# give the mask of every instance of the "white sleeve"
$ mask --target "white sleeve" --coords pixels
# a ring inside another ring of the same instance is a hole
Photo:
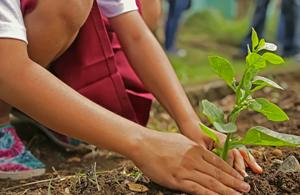
[[[21,11],[20,4],[20,0],[0,0],[0,38],[9,38],[21,40],[27,43],[26,30],[24,24],[23,17]]]
[[[127,12],[138,10],[138,8],[135,0],[97,0],[98,5],[105,16],[109,18],[117,16]]]

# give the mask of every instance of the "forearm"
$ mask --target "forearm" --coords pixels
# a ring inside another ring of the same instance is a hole
[[[111,19],[111,23],[115,32],[117,33],[126,54],[133,68],[148,90],[152,92],[159,101],[167,110],[177,122],[179,126],[188,121],[197,121],[199,120],[192,107],[169,61],[161,47],[150,31],[148,31],[144,23],[137,13],[131,12],[115,18]]]
[[[109,149],[130,157],[134,148],[147,130],[146,129],[115,114],[99,106],[82,96],[60,81],[45,69],[29,60],[13,60],[0,65],[0,99],[18,108],[46,126],[63,134],[83,140],[101,147]]]

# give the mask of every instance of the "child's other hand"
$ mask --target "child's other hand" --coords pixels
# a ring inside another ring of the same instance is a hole
[[[244,182],[242,176],[225,162],[204,147],[199,145],[181,134],[171,133],[151,132],[143,139],[136,150],[131,152],[134,154],[130,157],[140,169],[149,177],[154,181],[164,186],[172,189],[179,190],[193,194],[242,194],[239,192],[247,192],[250,190],[250,186]]]
[[[239,149],[234,149],[229,152],[229,154],[227,162],[233,167],[242,175],[245,177],[248,176],[245,170],[247,166],[248,167],[255,173],[259,174],[263,172],[263,170],[257,163],[255,159],[251,154],[246,148],[243,148]],[[193,124],[192,123],[182,126],[181,127],[181,132],[183,132],[183,134],[197,143],[205,147],[209,150],[213,150],[216,146],[214,141],[199,130],[198,122]],[[215,133],[219,138],[222,143],[224,143],[226,139],[226,135],[223,134],[219,132],[215,131]]]
[[[255,159],[252,155],[247,149],[246,147],[242,148],[229,150],[227,162],[238,171],[245,177],[249,175],[245,172],[246,167],[248,167],[255,173],[260,174],[264,171],[263,170],[258,164]],[[222,143],[224,143],[226,139],[226,135],[223,134],[219,132],[215,132],[219,138]]]

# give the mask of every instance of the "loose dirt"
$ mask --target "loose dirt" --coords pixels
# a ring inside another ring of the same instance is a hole
[[[155,195],[184,194],[179,192],[170,191],[151,182],[147,177],[143,176],[137,168],[129,161],[125,158],[117,154],[103,150],[89,151],[84,153],[66,152],[62,149],[56,146],[43,134],[35,127],[30,124],[16,120],[15,124],[22,138],[30,150],[47,165],[47,174],[41,177],[34,178],[29,180],[15,181],[5,180],[0,181],[0,194],[6,195],[43,194],[49,194],[53,195],[60,194],[81,194],[85,195],[98,194],[108,195],[113,194],[122,194],[126,195],[143,194]],[[249,195],[288,194],[300,194],[300,173],[287,173],[277,172],[278,167],[288,156],[293,155],[300,161],[300,148],[251,147],[250,148],[259,163],[264,169],[264,173],[260,175],[255,175],[248,169],[249,177],[245,179],[253,187]],[[268,97],[280,106],[288,113],[290,120],[282,123],[270,123],[262,116],[253,112],[244,112],[240,118],[238,124],[241,136],[249,128],[256,125],[265,126],[276,131],[300,135],[300,82],[299,78],[300,72],[296,72],[274,76],[274,79],[287,89],[286,91],[273,90],[268,88],[256,95],[259,97]],[[160,106],[154,105],[151,115],[149,126],[155,129],[162,129],[170,131],[177,131],[174,121],[170,118]],[[224,96],[223,93],[219,95],[215,94],[213,100],[228,112],[230,107],[234,102],[234,98],[231,94]],[[212,97],[208,93],[207,97]],[[197,102],[194,98],[193,102]]]

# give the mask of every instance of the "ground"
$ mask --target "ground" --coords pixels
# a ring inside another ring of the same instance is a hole
[[[138,191],[146,191],[140,194],[182,194],[182,193],[170,191],[150,182],[148,178],[144,177],[132,163],[122,156],[104,150],[96,151],[87,155],[75,153],[65,152],[60,148],[56,147],[51,141],[35,128],[32,125],[18,121],[15,121],[17,128],[22,130],[21,134],[23,139],[26,140],[26,144],[37,157],[47,164],[47,174],[41,177],[22,181],[0,181],[0,194],[69,194],[139,194]],[[264,174],[260,175],[256,175],[248,171],[251,177],[246,180],[252,185],[252,191],[248,194],[300,194],[300,173],[276,173],[277,169],[281,162],[289,156],[293,155],[300,161],[300,148],[286,148],[256,147],[250,149],[256,157],[259,163],[265,170]],[[241,136],[246,129],[254,125],[262,125],[275,130],[282,132],[300,135],[300,96],[298,92],[300,89],[300,84],[297,79],[300,71],[281,74],[274,76],[274,79],[287,88],[286,92],[268,89],[256,95],[260,96],[266,93],[271,95],[271,99],[282,107],[287,112],[290,117],[289,121],[281,123],[270,123],[262,116],[253,112],[244,112],[240,118],[238,124]],[[159,105],[154,104],[149,125],[158,129],[172,130],[175,131],[175,124]],[[220,88],[214,88],[212,84],[210,89],[207,93],[207,97],[209,97],[226,110],[233,104],[233,95],[229,94],[225,95],[227,90],[225,85],[221,91]],[[196,98],[197,92],[193,92],[192,98]],[[141,185],[136,186],[136,183]]]

